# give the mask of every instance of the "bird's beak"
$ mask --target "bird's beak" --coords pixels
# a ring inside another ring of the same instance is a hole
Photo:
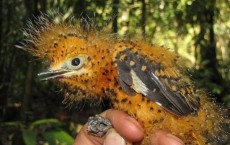
[[[70,70],[67,70],[62,69],[58,70],[51,70],[42,72],[38,74],[39,77],[43,77],[40,79],[46,81],[52,79],[60,78],[64,77],[66,73],[70,72]]]

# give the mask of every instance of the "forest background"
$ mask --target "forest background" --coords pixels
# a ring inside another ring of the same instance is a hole
[[[79,18],[93,18],[99,29],[105,27],[112,33],[116,33],[121,37],[125,36],[127,38],[135,36],[140,36],[150,43],[162,45],[174,51],[186,60],[187,67],[197,86],[205,88],[210,96],[215,99],[218,103],[223,104],[226,108],[230,108],[230,61],[229,57],[230,51],[230,0],[121,0],[104,1],[100,0],[31,0],[1,0],[0,3],[0,76],[0,145],[10,145],[23,144],[27,145],[44,144],[57,145],[72,144],[77,132],[83,123],[87,121],[87,117],[106,108],[106,104],[98,109],[92,109],[90,104],[84,103],[77,107],[67,108],[62,102],[63,98],[63,94],[57,86],[51,82],[40,81],[36,74],[44,69],[43,65],[29,54],[15,47],[23,38],[22,30],[29,19],[33,21],[41,12],[48,14],[54,11],[62,13],[62,19],[65,20],[72,16]]]

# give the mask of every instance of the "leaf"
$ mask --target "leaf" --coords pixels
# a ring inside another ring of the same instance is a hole
[[[44,133],[43,132],[43,137],[45,138],[49,145],[55,145],[59,144],[66,145],[72,145],[74,141],[74,138],[68,134],[68,133],[63,130],[57,130],[53,131],[48,131]]]
[[[36,145],[36,133],[32,130],[24,130],[22,133],[23,139],[25,144],[28,145]]]
[[[9,122],[0,122],[0,126],[23,126],[23,124],[19,121],[13,121]]]
[[[32,129],[36,127],[37,126],[47,124],[52,124],[53,126],[57,125],[55,126],[60,126],[61,124],[61,122],[56,119],[40,119],[42,120],[38,120],[34,122],[30,125],[30,129]]]

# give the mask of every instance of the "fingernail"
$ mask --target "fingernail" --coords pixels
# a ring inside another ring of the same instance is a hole
[[[133,118],[129,116],[128,115],[126,119],[130,122],[134,124],[139,130],[143,132],[144,131],[140,124]]]
[[[167,134],[166,137],[167,135],[167,141],[173,145],[184,145],[184,142],[183,144],[182,140],[175,136],[171,134]]]
[[[110,132],[106,135],[104,143],[104,145],[125,145],[126,144],[124,139],[116,132],[112,131],[113,132]]]

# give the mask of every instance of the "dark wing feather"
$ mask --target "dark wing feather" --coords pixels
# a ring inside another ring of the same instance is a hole
[[[132,84],[132,77],[130,73],[130,68],[126,65],[128,64],[122,63],[119,61],[118,60],[117,65],[119,78],[118,82],[119,80],[119,83],[124,91],[127,93],[131,95],[135,95],[137,93],[131,88],[130,87]]]
[[[188,85],[185,81],[183,84],[177,84],[181,81],[176,81],[172,78],[155,74],[158,71],[162,71],[166,68],[160,64],[158,64],[149,60],[141,54],[133,53],[131,50],[127,49],[118,54],[116,58],[117,67],[119,75],[119,82],[123,90],[130,95],[134,95],[136,92],[141,93],[145,96],[150,100],[154,101],[163,107],[167,110],[177,115],[186,115],[196,111],[199,105],[194,98],[194,94],[188,94],[190,93],[183,94],[179,91],[173,91],[171,86],[178,86],[182,87]],[[125,59],[121,59],[121,55],[124,58],[125,55]],[[137,86],[141,84],[143,86]],[[133,62],[132,64],[129,62]]]

